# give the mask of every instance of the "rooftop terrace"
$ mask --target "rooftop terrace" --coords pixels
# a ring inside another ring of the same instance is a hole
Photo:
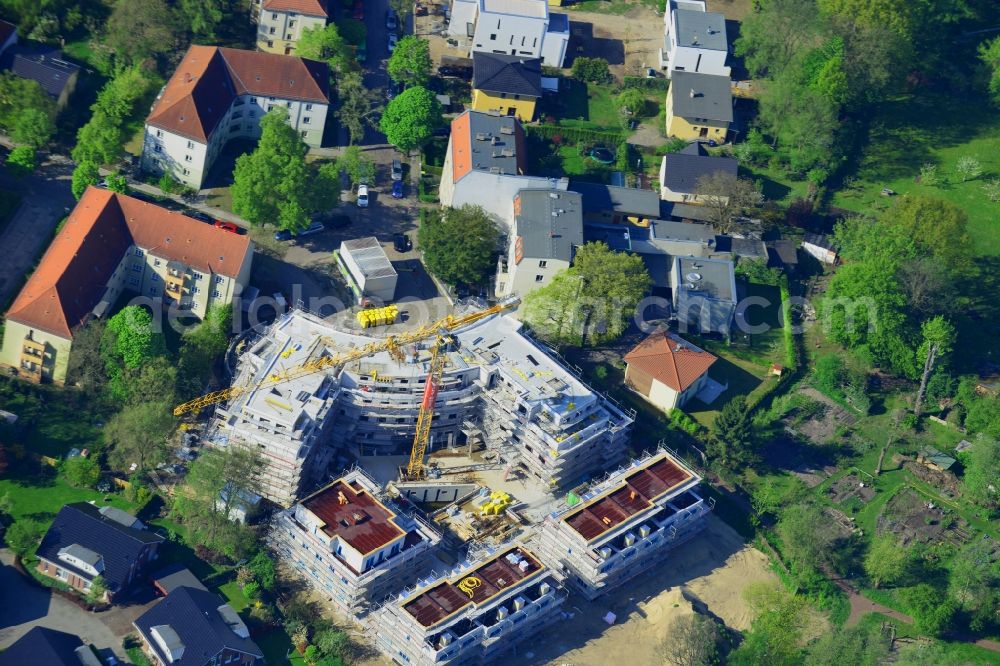
[[[362,554],[373,552],[405,536],[405,532],[395,522],[396,514],[390,510],[356,481],[346,482],[341,479],[326,487],[303,500],[301,504],[324,523],[323,532],[329,536],[341,539]]]

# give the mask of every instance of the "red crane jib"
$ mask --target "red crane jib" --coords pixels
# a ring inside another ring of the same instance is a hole
[[[422,409],[425,410],[433,409],[435,404],[438,391],[438,387],[434,382],[431,377],[428,377],[422,403]]]

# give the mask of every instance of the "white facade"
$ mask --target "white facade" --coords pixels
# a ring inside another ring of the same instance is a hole
[[[342,270],[346,271],[348,280],[353,283],[352,288],[359,297],[368,296],[387,302],[394,300],[398,275],[375,236],[366,238],[343,241],[336,256]]]
[[[670,79],[673,71],[686,71],[730,77],[730,68],[725,64],[728,54],[727,34],[724,14],[706,12],[705,2],[680,1],[668,3],[668,10],[664,16],[664,42],[659,52],[660,67]]]
[[[317,16],[288,11],[278,11],[261,8],[258,14],[258,23],[257,46],[262,51],[287,55],[293,54],[297,43],[305,30],[313,28],[324,28],[328,19],[324,16]]]
[[[448,31],[451,36],[470,48],[470,53],[475,51],[540,58],[546,66],[562,67],[569,39],[568,22],[565,30],[560,26],[553,31],[551,26],[547,0],[452,0],[451,15]]]
[[[498,270],[496,280],[496,296],[500,298],[517,294],[522,298],[529,293],[550,283],[553,277],[560,271],[570,267],[570,262],[557,259],[546,259],[522,258],[520,262],[516,262],[516,239],[512,239],[506,258],[502,257],[498,263]]]

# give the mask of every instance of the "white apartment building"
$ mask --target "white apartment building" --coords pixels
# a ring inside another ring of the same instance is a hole
[[[217,156],[230,139],[241,138],[257,139],[260,135],[259,118],[276,107],[287,111],[289,122],[308,146],[321,146],[329,104],[329,70],[327,64],[295,57],[226,48],[195,45],[191,47],[156,101],[146,121],[141,167],[151,173],[168,173],[184,184],[195,189],[201,188]]]
[[[665,17],[664,43],[660,50],[660,67],[670,79],[674,70],[723,76],[729,77],[730,69],[726,64],[729,46],[724,14],[706,11],[703,0],[670,0]]]
[[[287,564],[296,568],[317,591],[327,597],[349,616],[363,615],[369,606],[397,593],[428,572],[434,560],[432,553],[440,542],[440,535],[425,522],[407,513],[393,500],[384,495],[378,485],[360,469],[354,469],[327,486],[315,492],[276,516],[270,535],[271,544]]]
[[[477,51],[540,58],[546,66],[563,67],[569,39],[569,21],[567,15],[550,13],[547,0],[452,0],[451,19],[448,28],[448,34],[470,49],[470,53]]]
[[[264,52],[287,55],[293,54],[298,41],[305,30],[313,28],[324,28],[329,20],[329,14],[326,0],[254,0],[252,11],[257,13],[257,48]]]

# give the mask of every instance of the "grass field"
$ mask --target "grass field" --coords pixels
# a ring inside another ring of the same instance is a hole
[[[62,476],[55,476],[55,469],[52,478],[8,478],[0,479],[0,496],[8,494],[12,504],[11,516],[16,520],[22,518],[32,518],[48,524],[66,503],[95,501],[99,507],[108,505],[130,511],[132,507],[120,494],[103,494],[94,490],[70,487]]]

